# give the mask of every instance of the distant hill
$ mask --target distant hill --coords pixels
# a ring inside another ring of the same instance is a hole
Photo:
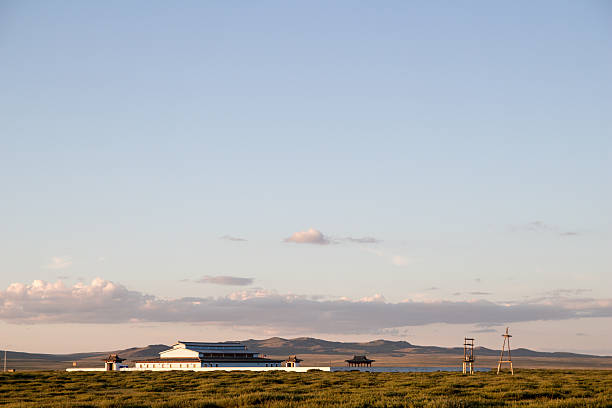
[[[344,365],[346,359],[354,355],[365,355],[376,360],[375,365],[388,366],[454,366],[459,365],[463,355],[463,347],[447,348],[443,347],[414,345],[405,341],[378,340],[367,342],[337,342],[305,337],[292,339],[275,337],[263,340],[249,340],[243,341],[250,349],[259,351],[271,357],[284,358],[291,354],[297,354],[304,359],[305,365]],[[522,348],[511,350],[515,367],[554,368],[585,368],[612,369],[612,356],[600,356],[563,352],[540,352]],[[475,350],[477,365],[484,367],[495,367],[501,350],[494,350],[478,346]]]
[[[463,353],[463,348],[459,347],[453,348],[430,346],[417,346],[405,341],[376,340],[362,343],[342,342],[337,342],[305,337],[290,339],[285,339],[278,337],[274,337],[263,340],[256,340],[250,339],[242,342],[252,349],[271,355],[308,354],[343,355],[354,354],[385,354],[399,357],[409,354],[430,354],[455,355]],[[512,350],[512,355],[518,357],[524,356],[535,357],[558,357],[562,358],[585,357],[599,357],[591,355],[562,352],[538,352],[523,348]],[[480,347],[475,347],[477,355],[498,356],[501,351]]]
[[[7,354],[8,367],[11,368],[32,370],[41,369],[62,369],[70,367],[75,362],[81,367],[90,366],[94,367],[102,365],[101,360],[109,354],[118,354],[123,358],[130,360],[153,358],[158,357],[159,352],[169,348],[169,346],[159,344],[142,347],[136,347],[120,350],[116,350],[104,352],[89,352],[65,354],[53,354],[31,353],[8,351]],[[4,358],[1,354],[0,358]]]
[[[365,354],[376,360],[375,365],[402,366],[446,366],[457,365],[463,354],[463,348],[450,348],[414,345],[405,341],[378,340],[367,342],[337,342],[305,337],[290,339],[275,337],[269,339],[259,340],[249,339],[242,342],[251,350],[258,351],[270,357],[282,358],[296,354],[303,358],[305,365],[345,365],[344,360],[358,354]],[[51,354],[16,352],[9,351],[7,357],[8,367],[20,370],[63,369],[72,366],[74,361],[80,367],[102,367],[101,359],[114,352],[130,362],[140,359],[157,358],[160,352],[169,348],[167,345],[157,344],[147,346],[101,352],[92,352],[65,354]],[[594,368],[612,369],[612,357],[560,352],[539,352],[522,348],[511,350],[516,367],[541,367]],[[477,363],[483,366],[494,366],[500,352],[479,346],[475,351]]]

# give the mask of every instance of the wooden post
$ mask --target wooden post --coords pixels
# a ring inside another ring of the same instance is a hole
[[[497,369],[497,373],[498,375],[501,369],[502,363],[509,363],[512,376],[513,374],[513,367],[511,358],[510,337],[512,337],[513,336],[508,333],[509,328],[507,326],[505,334],[503,334],[504,340]],[[508,347],[508,359],[504,361],[504,354],[506,343],[507,341]]]

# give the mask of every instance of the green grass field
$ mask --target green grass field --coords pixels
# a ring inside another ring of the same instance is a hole
[[[272,372],[261,373],[219,372],[208,373],[178,372],[71,373],[63,372],[29,372],[0,374],[0,406],[7,407],[252,407],[319,407],[330,406],[353,407],[462,407],[495,406],[612,407],[612,371],[552,370],[519,370],[514,374],[478,373],[472,376],[446,372],[428,373],[392,373],[320,372],[298,373]]]

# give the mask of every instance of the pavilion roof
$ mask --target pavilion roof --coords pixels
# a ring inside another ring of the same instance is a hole
[[[352,363],[370,363],[375,361],[376,360],[369,359],[364,355],[355,355],[352,359],[348,360],[344,360],[347,362]]]
[[[109,355],[107,358],[103,359],[103,361],[108,362],[113,362],[120,363],[126,360],[127,359],[120,358],[118,354],[109,354]]]

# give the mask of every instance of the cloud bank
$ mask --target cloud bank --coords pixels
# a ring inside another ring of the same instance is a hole
[[[453,323],[490,325],[542,320],[559,320],[589,317],[612,317],[612,299],[561,297],[547,297],[519,302],[497,303],[484,300],[462,301],[407,301],[396,303],[389,302],[379,295],[358,300],[338,299],[324,299],[298,295],[280,294],[263,290],[248,290],[221,297],[190,297],[166,299],[131,290],[120,284],[97,278],[89,284],[78,283],[67,287],[60,281],[53,283],[36,280],[30,284],[14,283],[0,293],[0,320],[10,323],[32,324],[41,323],[111,323],[134,322],[181,322],[219,325],[287,329],[305,332],[349,334],[367,330],[374,332],[397,327],[423,325],[433,323]]]
[[[196,281],[197,283],[210,284],[224,285],[235,286],[244,286],[251,285],[255,279],[251,278],[245,278],[229,276],[204,276],[204,277]]]
[[[302,231],[296,232],[289,237],[284,240],[284,242],[300,244],[308,244],[327,245],[331,243],[331,240],[322,233],[315,229],[311,228],[306,231]]]

